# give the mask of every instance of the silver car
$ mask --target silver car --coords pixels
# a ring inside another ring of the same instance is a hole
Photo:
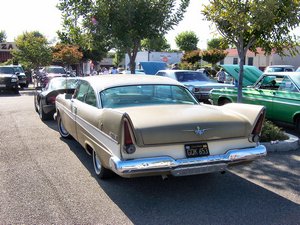
[[[215,89],[225,88],[225,87],[229,88],[233,88],[235,86],[231,84],[227,84],[219,83],[213,80],[208,77],[203,73],[199,71],[183,70],[159,70],[155,75],[168,77],[176,80],[185,85],[193,94],[200,102],[210,103],[208,102],[209,94],[210,90]]]

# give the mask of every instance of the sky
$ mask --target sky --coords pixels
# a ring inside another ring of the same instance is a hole
[[[0,30],[4,30],[6,33],[8,42],[13,42],[16,37],[26,31],[38,31],[44,35],[50,41],[55,40],[57,30],[61,30],[62,26],[61,27],[62,22],[61,13],[56,7],[56,6],[60,0],[0,0],[1,9],[0,18]],[[190,0],[190,4],[184,16],[184,18],[173,30],[169,31],[166,37],[168,42],[171,46],[172,49],[177,49],[175,42],[175,37],[180,33],[184,31],[194,31],[199,39],[198,47],[205,50],[207,41],[212,38],[214,34],[211,30],[210,23],[203,20],[203,16],[201,13],[202,5],[208,2],[208,0]]]

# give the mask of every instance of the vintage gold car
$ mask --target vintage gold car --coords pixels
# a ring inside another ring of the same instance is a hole
[[[73,96],[66,94],[60,94],[56,99],[56,117],[60,134],[64,138],[73,137],[83,146],[85,150],[93,156],[93,163],[95,172],[99,178],[106,178],[113,172],[123,177],[130,177],[154,175],[162,175],[164,179],[167,175],[181,176],[223,171],[229,166],[239,163],[247,162],[266,155],[266,148],[259,144],[259,137],[265,115],[265,110],[264,106],[231,103],[223,106],[214,106],[199,103],[185,86],[174,80],[165,77],[146,75],[104,75],[81,78]]]

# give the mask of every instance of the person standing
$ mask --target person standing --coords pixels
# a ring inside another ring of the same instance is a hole
[[[223,69],[219,69],[221,70],[217,73],[217,79],[218,83],[224,83],[226,78],[226,75]]]

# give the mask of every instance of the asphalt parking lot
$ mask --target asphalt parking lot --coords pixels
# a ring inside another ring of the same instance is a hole
[[[239,166],[231,169],[223,175],[219,173],[169,179],[164,181],[159,177],[151,177],[128,179],[117,177],[104,181],[97,179],[93,174],[91,159],[77,142],[73,140],[62,140],[57,131],[55,121],[42,122],[34,110],[32,92],[25,90],[19,95],[0,94],[0,224],[299,224],[300,218],[300,150],[284,152],[269,153],[267,157],[246,166]]]

